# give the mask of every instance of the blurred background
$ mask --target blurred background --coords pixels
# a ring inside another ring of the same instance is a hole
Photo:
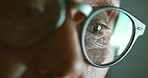
[[[144,23],[147,25],[146,31],[145,32],[143,36],[139,37],[131,50],[127,56],[120,62],[116,65],[111,67],[111,69],[110,69],[106,78],[148,78],[148,40],[147,42],[148,38],[148,0],[120,0],[122,1],[121,3],[121,7],[125,9],[126,10],[131,13],[138,18]]]

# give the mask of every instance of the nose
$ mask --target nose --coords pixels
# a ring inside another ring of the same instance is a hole
[[[35,63],[35,66],[33,66],[34,72],[43,76],[50,76],[52,77],[57,76],[62,77],[60,76],[72,77],[76,77],[80,75],[81,73],[82,67],[84,63],[83,60],[82,56],[81,49],[80,45],[77,31],[72,19],[67,16],[67,17],[64,23],[60,29],[55,30],[51,36],[49,36],[49,38],[42,43],[39,47],[42,52],[40,54],[40,58],[36,58],[39,60]]]

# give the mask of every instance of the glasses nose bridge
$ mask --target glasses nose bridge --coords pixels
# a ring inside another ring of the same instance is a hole
[[[93,9],[91,5],[79,2],[67,1],[65,2],[66,6],[66,19],[68,15],[68,17],[70,17],[73,22],[73,23],[76,28],[79,35],[80,35],[81,31],[82,27],[81,29],[83,23],[88,16],[92,13]]]
[[[71,1],[70,2],[66,2],[67,4],[66,4],[66,7],[68,7],[68,9],[72,9],[74,13],[78,12],[84,14],[87,18],[91,13],[93,11],[93,8],[91,7],[91,5],[88,4],[85,4],[85,3],[76,3],[76,2],[71,2]],[[70,8],[69,8],[70,7]]]

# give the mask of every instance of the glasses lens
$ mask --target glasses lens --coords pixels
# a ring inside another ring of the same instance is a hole
[[[130,18],[124,13],[120,11],[116,10],[107,10],[100,12],[96,12],[89,17],[85,24],[86,28],[84,28],[83,33],[84,35],[85,33],[83,40],[84,38],[84,51],[87,53],[84,53],[89,61],[94,64],[97,65],[103,65],[110,64],[116,61],[124,55],[126,51],[125,51],[128,47],[130,43],[132,36],[133,28],[133,24]]]
[[[38,2],[28,1],[24,1],[25,3],[19,0],[14,1],[14,3],[8,2],[6,0],[2,2],[2,6],[4,6],[0,8],[1,11],[2,9],[2,12],[0,12],[0,21],[1,19],[0,26],[1,24],[4,28],[0,30],[3,30],[1,34],[0,32],[0,39],[3,40],[9,44],[11,45],[18,46],[26,46],[34,44],[44,38],[48,36],[46,35],[52,34],[52,30],[55,28],[59,28],[63,23],[65,19],[65,7],[64,0],[47,0],[43,1],[41,0]],[[13,6],[8,6],[10,7],[6,6],[10,4],[10,5],[13,4]],[[8,30],[10,32],[7,32]],[[5,31],[6,29],[7,31]]]
[[[49,18],[50,28],[56,28],[60,27],[63,23],[65,19],[65,5],[63,0],[49,0],[48,4],[49,3],[48,5],[47,3],[48,8],[47,9],[48,12],[47,13],[49,17],[47,18]],[[56,4],[56,8],[55,6]]]
[[[37,19],[39,19],[37,23],[42,22],[40,26],[42,26],[42,32],[41,36],[42,34],[41,38],[43,36],[47,36],[47,34],[52,34],[52,31],[57,28],[61,27],[65,19],[65,5],[63,0],[47,0],[49,1],[45,3],[44,6],[39,7],[42,9],[43,13],[39,14],[42,15]]]

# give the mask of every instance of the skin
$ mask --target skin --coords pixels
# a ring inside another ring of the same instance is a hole
[[[40,6],[41,1],[39,0],[5,0],[0,2],[0,12],[1,10],[0,16],[3,18],[0,18],[0,50],[0,78],[104,78],[108,70],[108,68],[98,68],[94,67],[88,63],[86,59],[83,56],[80,45],[79,40],[79,27],[83,21],[85,17],[81,14],[73,13],[71,8],[67,7],[66,19],[64,23],[61,28],[54,30],[52,35],[49,36],[48,34],[43,39],[39,39],[43,37],[42,35],[47,33],[49,32],[44,32],[42,30],[43,28],[46,31],[46,24],[48,25],[49,23],[43,21],[46,21],[46,17],[42,19],[43,22],[38,22],[38,24],[31,22],[31,24],[29,27],[21,23],[28,21],[26,20],[20,20],[20,18],[14,19],[15,13],[12,13],[13,10],[21,10],[16,6],[20,6],[20,2],[23,6],[31,4],[35,6],[39,11],[41,11]],[[79,1],[85,3],[89,3],[90,5],[99,7],[98,5],[94,4],[93,0],[72,0],[75,1]],[[119,5],[119,1],[114,0],[110,1],[116,6],[118,7]],[[12,16],[13,21],[7,19],[11,19],[10,18],[9,16],[7,18],[7,15]],[[7,6],[6,8],[5,5],[10,5],[11,7]],[[44,27],[39,25],[45,25],[45,28]],[[67,5],[68,4],[68,0],[66,0]],[[18,9],[15,8],[17,7]]]

